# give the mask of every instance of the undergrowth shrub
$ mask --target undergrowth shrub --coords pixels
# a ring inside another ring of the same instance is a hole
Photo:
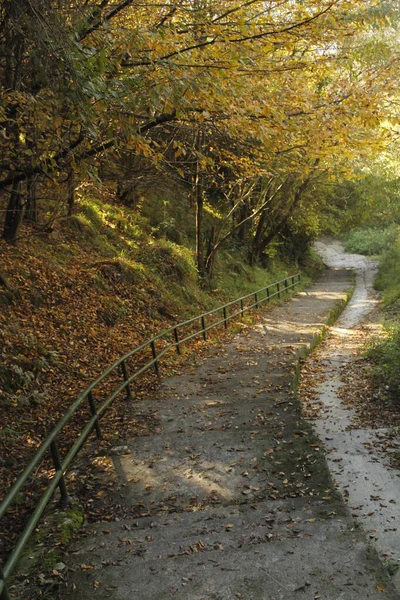
[[[357,253],[367,255],[378,255],[390,249],[396,238],[399,233],[399,228],[396,224],[389,227],[379,228],[353,229],[348,235],[345,245],[346,252]]]
[[[154,270],[165,278],[183,284],[192,280],[197,280],[197,272],[192,252],[187,248],[166,240],[157,240],[143,248],[139,256],[140,260],[144,263],[150,265]]]
[[[299,265],[308,278],[312,279],[324,271],[325,267],[323,262],[321,258],[312,248],[308,248],[303,255],[299,261]]]
[[[390,397],[400,403],[400,327],[400,323],[392,323],[387,330],[387,337],[382,340],[375,340],[368,351],[368,356],[373,359],[374,363],[373,376],[375,382],[379,387],[383,387]]]
[[[58,363],[58,352],[46,349],[32,334],[26,334],[22,331],[10,328],[14,336],[12,341],[6,331],[0,329],[0,345],[3,349],[4,354],[0,352],[0,383],[3,393],[3,398],[7,403],[12,402],[21,404],[40,403],[46,399],[47,395],[41,388],[41,376]]]
[[[87,224],[95,228],[100,231],[104,225],[104,220],[102,212],[97,205],[93,202],[86,201],[80,205],[80,210],[82,215],[84,215]]]
[[[384,252],[381,258],[379,272],[375,280],[375,288],[382,292],[383,298],[385,305],[394,305],[400,298],[400,231],[393,241],[389,249]]]
[[[390,321],[386,328],[386,335],[384,339],[374,341],[368,353],[375,363],[372,374],[376,384],[385,390],[392,399],[399,401],[400,395],[400,293],[400,228],[395,225],[387,229],[388,233],[386,237],[387,243],[385,248],[380,257],[380,265],[379,272],[375,280],[375,286],[382,294],[387,317]]]
[[[152,235],[158,239],[163,239],[179,244],[190,246],[190,240],[194,240],[195,236],[195,223],[193,210],[188,207],[188,203],[187,190],[178,187],[172,190],[166,187],[162,192],[154,190],[151,191],[148,201],[143,204],[141,211],[143,216],[151,227]]]

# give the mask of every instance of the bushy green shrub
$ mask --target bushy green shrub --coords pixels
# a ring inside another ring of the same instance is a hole
[[[193,254],[189,249],[185,247],[166,240],[153,240],[147,246],[142,249],[138,256],[141,261],[149,266],[158,274],[162,276],[168,283],[168,280],[184,284],[192,280],[197,281],[197,272],[194,260]]]
[[[382,292],[384,303],[386,305],[393,305],[396,301],[400,299],[400,231],[398,231],[390,246],[382,255],[380,261],[380,267],[379,272],[375,280],[375,288]]]
[[[373,371],[373,376],[378,386],[383,387],[388,394],[395,400],[400,401],[400,324],[396,323],[390,325],[387,330],[387,337],[382,340],[375,340],[367,353],[373,360],[375,364]]]
[[[389,227],[381,228],[353,229],[348,235],[345,245],[346,252],[357,253],[367,255],[378,255],[390,249],[396,238],[399,232],[399,228],[396,224]]]
[[[375,340],[369,351],[369,356],[374,360],[375,364],[373,371],[373,376],[377,385],[384,388],[391,398],[400,399],[400,329],[399,310],[400,290],[400,228],[392,225],[389,229],[391,235],[390,242],[380,257],[380,265],[379,272],[375,280],[375,287],[381,291],[387,315],[390,321],[386,328],[386,338],[379,340]]]
[[[353,229],[348,235],[345,246],[346,252],[354,252],[358,254],[365,254],[369,256],[379,254],[390,249],[396,238],[400,230],[398,225],[392,225],[388,227],[379,228],[371,227],[367,229]]]

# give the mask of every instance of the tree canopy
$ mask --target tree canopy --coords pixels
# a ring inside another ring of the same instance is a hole
[[[105,180],[118,182],[117,194],[122,200],[130,189],[142,184],[149,172],[174,179],[189,188],[196,209],[198,270],[211,273],[214,254],[225,241],[236,234],[247,240],[251,260],[255,260],[295,214],[313,213],[326,197],[319,189],[341,178],[351,178],[360,161],[368,161],[386,148],[396,134],[397,119],[396,86],[399,57],[397,50],[396,7],[379,0],[307,0],[303,2],[284,0],[183,0],[149,3],[136,0],[88,0],[81,2],[58,0],[2,0],[0,12],[1,142],[0,187],[6,200],[4,239],[15,242],[22,218],[37,219],[37,186],[50,181],[52,185],[67,185],[66,203],[71,214],[76,182],[89,177],[101,185]],[[202,217],[206,205],[212,205],[220,216],[209,232],[203,232]]]

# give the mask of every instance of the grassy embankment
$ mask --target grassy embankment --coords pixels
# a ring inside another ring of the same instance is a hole
[[[83,189],[74,218],[56,221],[51,231],[37,235],[37,231],[27,226],[15,247],[2,243],[0,271],[8,284],[0,286],[0,389],[0,406],[3,416],[0,434],[1,478],[3,489],[9,484],[54,422],[64,413],[74,397],[116,359],[148,338],[171,325],[242,295],[251,292],[298,270],[298,265],[282,260],[279,246],[273,247],[267,268],[248,266],[245,251],[233,243],[218,254],[214,278],[210,286],[200,286],[194,260],[194,209],[188,209],[187,198],[157,194],[135,211],[113,201],[112,197],[101,198]],[[105,439],[115,440],[122,426],[117,410],[113,408],[105,424]],[[318,266],[309,258],[305,271],[309,273]]]
[[[400,225],[392,225],[384,228],[372,228],[360,230],[354,230],[348,235],[346,243],[346,251],[355,252],[377,257],[380,262],[379,272],[375,280],[375,288],[381,292],[386,318],[384,332],[386,336],[382,339],[373,341],[368,353],[373,360],[374,366],[373,372],[376,385],[387,392],[394,401],[398,400],[400,393]]]
[[[26,224],[15,247],[1,242],[0,329],[0,407],[2,415],[0,430],[0,497],[24,467],[51,427],[64,413],[74,398],[110,364],[143,341],[173,324],[263,287],[301,269],[305,286],[322,265],[311,253],[303,257],[301,266],[287,257],[294,252],[281,241],[274,244],[264,266],[249,267],[246,249],[232,241],[217,256],[214,277],[210,284],[200,286],[194,258],[195,220],[194,207],[190,208],[187,197],[176,192],[153,193],[135,210],[114,202],[113,195],[99,197],[91,189],[83,189],[72,218],[57,220],[43,231]],[[156,424],[138,417],[138,411],[116,401],[102,423],[104,438],[96,452],[101,454],[103,445],[114,444],[125,435],[147,434]],[[35,479],[8,515],[6,551],[11,548],[29,505],[33,506],[47,479],[49,464],[36,474]],[[68,488],[84,502],[86,496],[92,501],[98,486],[98,476],[103,464],[95,453],[92,462],[95,468],[77,476],[68,474]],[[61,453],[70,444],[88,414],[86,406],[59,442]],[[157,381],[150,372],[143,380],[143,388],[134,388],[135,404]],[[163,375],[175,368],[177,357],[171,355],[169,364],[162,363]],[[200,340],[185,348],[187,353],[200,351],[204,343]],[[226,334],[218,329],[209,336],[215,343]],[[245,316],[243,327],[251,322],[252,316]],[[62,532],[57,537],[64,543]]]

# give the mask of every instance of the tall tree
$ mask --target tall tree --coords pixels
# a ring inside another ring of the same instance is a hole
[[[384,148],[386,133],[378,126],[387,115],[385,110],[394,91],[399,57],[389,34],[377,39],[375,26],[390,28],[387,5],[376,0],[308,0],[304,2],[251,0],[196,1],[184,0],[146,4],[130,0],[79,2],[8,0],[3,2],[0,26],[0,116],[3,134],[1,139],[0,186],[9,197],[2,237],[14,242],[25,209],[34,205],[32,182],[41,178],[64,179],[74,171],[78,177],[101,164],[117,162],[120,151],[143,157],[157,169],[171,169],[167,156],[173,138],[161,140],[156,132],[173,122],[194,132],[208,127],[214,138],[206,141],[207,171],[222,174],[228,159],[223,140],[233,140],[236,148],[231,154],[229,169],[240,181],[245,156],[253,155],[251,164],[246,163],[246,178],[272,177],[277,181],[286,176],[299,182],[295,198],[316,162],[334,178],[339,164],[344,170],[352,157],[371,156]],[[284,221],[277,220],[276,229],[284,226]],[[298,200],[289,212],[295,213]]]

